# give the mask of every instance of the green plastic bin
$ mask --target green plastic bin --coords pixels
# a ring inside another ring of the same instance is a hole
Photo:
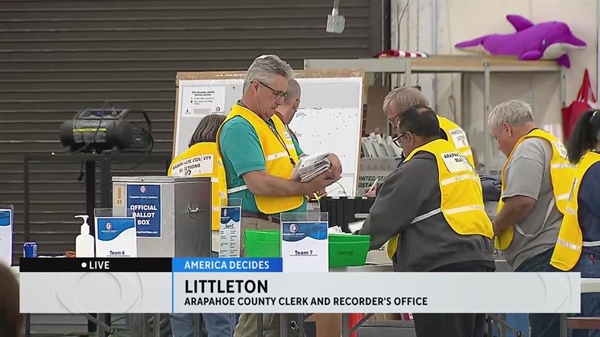
[[[335,268],[353,266],[364,266],[366,261],[368,250],[369,252],[370,236],[365,235],[329,234],[329,266]],[[247,257],[260,257],[264,258],[281,257],[280,230],[246,230],[244,238],[245,251]]]
[[[244,235],[244,242],[246,257],[257,257],[264,258],[281,257],[280,232],[279,230],[245,230]]]
[[[338,267],[359,266],[363,266],[365,265],[370,243],[370,236],[366,235],[355,235],[333,234],[329,234],[329,266],[332,268]]]

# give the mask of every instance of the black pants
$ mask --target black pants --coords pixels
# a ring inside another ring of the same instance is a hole
[[[417,337],[483,337],[485,329],[485,314],[413,314],[415,329]],[[459,263],[441,267],[431,272],[493,272],[495,268],[484,262],[475,261],[471,262]]]

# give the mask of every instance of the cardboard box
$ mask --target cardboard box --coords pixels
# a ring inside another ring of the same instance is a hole
[[[386,135],[388,134],[388,121],[386,116],[383,111],[382,105],[385,97],[389,92],[389,87],[377,86],[371,86],[368,88],[366,122],[364,133],[368,134],[372,132],[379,133]]]

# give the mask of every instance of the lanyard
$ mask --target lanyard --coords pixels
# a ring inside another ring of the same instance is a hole
[[[280,143],[284,148],[287,153],[291,163],[294,167],[296,165],[285,143],[276,130],[274,124],[266,123],[269,125],[269,129],[273,132]],[[271,123],[273,123],[272,120]]]
[[[290,129],[288,125],[285,125],[287,131],[290,136],[296,140],[297,143],[298,141],[296,134]]]

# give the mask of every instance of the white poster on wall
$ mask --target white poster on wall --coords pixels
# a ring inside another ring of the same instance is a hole
[[[181,87],[182,93],[182,102],[181,100],[182,108],[182,117],[189,117],[204,116],[213,113],[223,113],[225,108],[225,86],[201,87],[187,87]]]

